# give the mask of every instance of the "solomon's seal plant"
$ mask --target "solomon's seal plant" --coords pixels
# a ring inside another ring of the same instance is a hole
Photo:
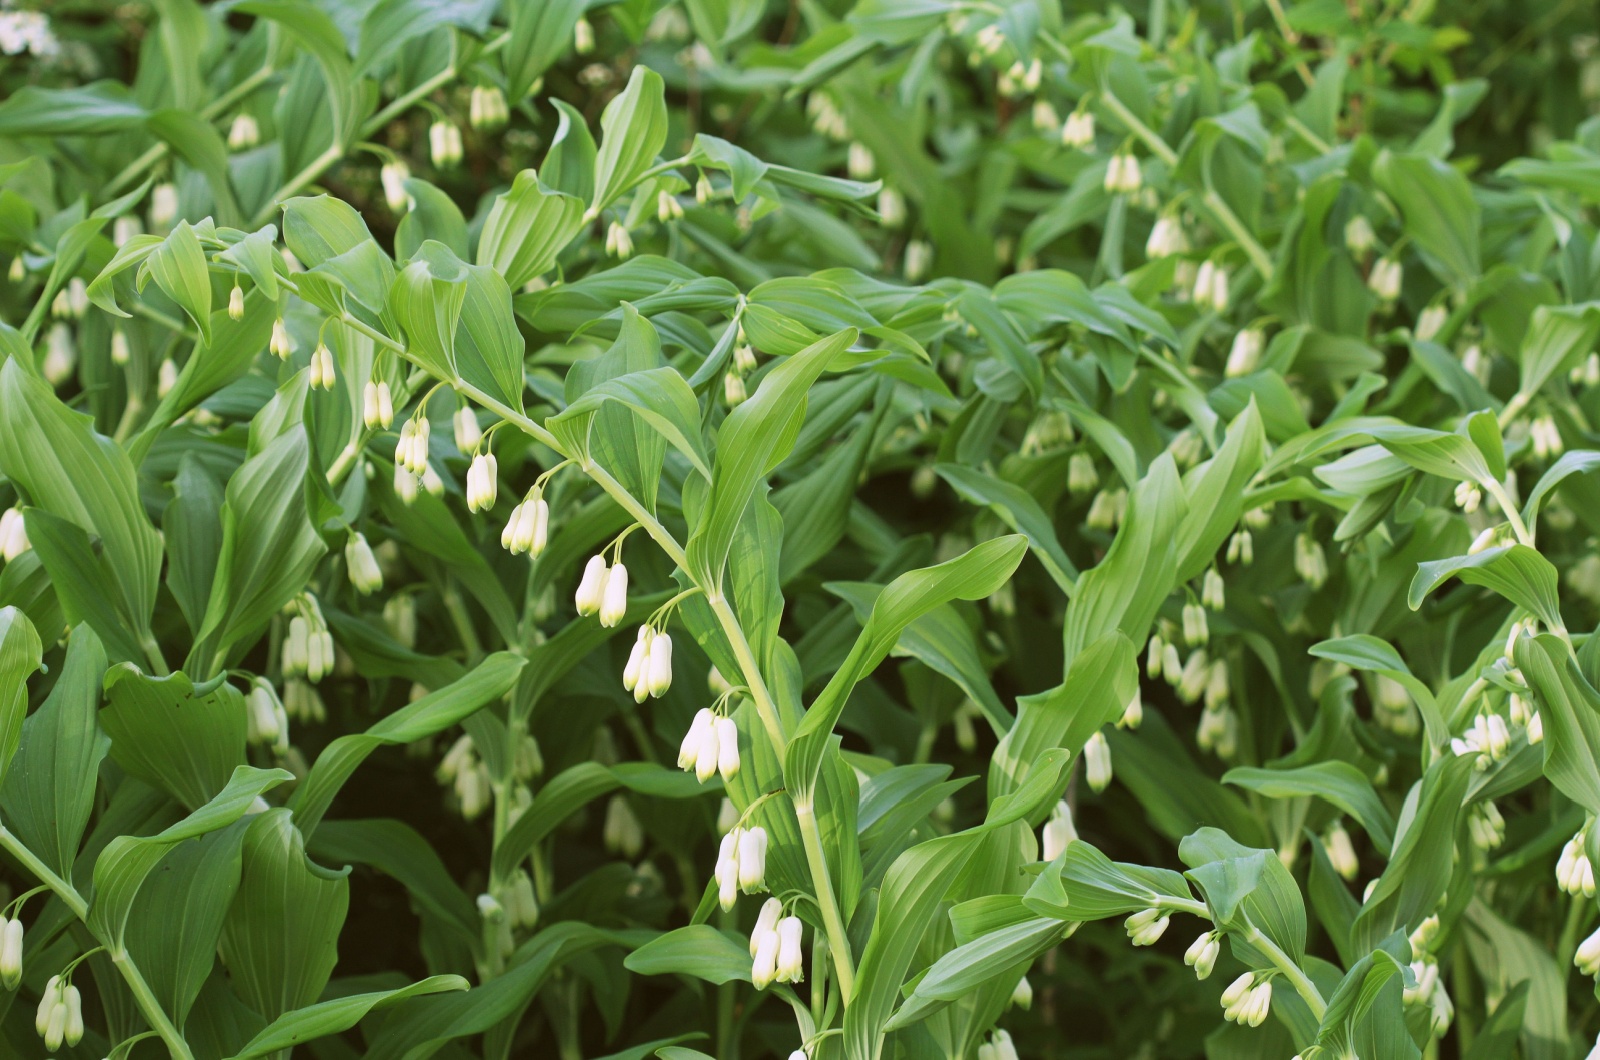
[[[1600,445],[1600,27],[1581,5],[1137,4],[865,0],[850,4],[165,0],[0,14],[0,883],[0,1032],[7,1056],[226,1058],[1012,1058],[1081,1055],[1272,1058],[1573,1057],[1596,1050],[1600,831]]]

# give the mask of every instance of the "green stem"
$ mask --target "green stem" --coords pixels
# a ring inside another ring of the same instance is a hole
[[[1217,220],[1241,246],[1265,282],[1271,282],[1275,271],[1269,254],[1254,237],[1217,192],[1208,186],[1202,196],[1202,201]]]
[[[278,208],[281,202],[316,180],[328,168],[344,156],[344,147],[334,143],[274,193],[252,220],[252,226],[257,226],[267,223]]]
[[[1132,134],[1144,143],[1149,150],[1169,167],[1175,167],[1178,161],[1178,155],[1163,139],[1136,116],[1114,95],[1108,91],[1102,90],[1099,95],[1102,102]]]
[[[1326,1005],[1318,989],[1297,963],[1292,960],[1273,941],[1252,925],[1246,934],[1246,940],[1262,951],[1297,991],[1305,1002],[1319,1024],[1326,1012]]]
[[[1506,516],[1520,544],[1534,548],[1534,538],[1502,484],[1489,477],[1482,482],[1483,487],[1493,496]]]
[[[88,921],[88,903],[72,884],[59,876],[7,829],[0,827],[0,846],[53,892],[106,950],[130,989],[146,1021],[167,1046],[173,1060],[194,1060],[192,1052],[180,1033],[167,1016],[137,967],[123,948],[111,945],[95,931]]]
[[[795,800],[794,804],[808,864],[817,893],[816,899],[821,911],[843,1001],[848,1006],[854,995],[854,972],[849,941],[835,895],[812,804],[805,800]]]
[[[276,70],[269,64],[264,66],[219,97],[200,111],[201,120],[209,121],[231,108],[235,103],[251,94],[273,76]],[[102,189],[102,195],[109,198],[160,162],[170,151],[169,146],[164,142],[153,146],[131,162]]]

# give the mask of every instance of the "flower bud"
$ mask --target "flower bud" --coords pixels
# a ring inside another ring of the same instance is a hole
[[[672,638],[664,632],[653,636],[648,647],[648,668],[643,676],[647,679],[648,692],[651,697],[658,698],[670,688],[672,677]],[[733,753],[737,763],[737,743],[735,739],[733,746]],[[725,779],[729,776],[724,772]]]
[[[239,113],[230,125],[227,141],[228,147],[233,150],[244,150],[254,147],[259,143],[260,135],[258,123],[254,117],[245,113]]]
[[[1042,858],[1047,862],[1056,860],[1078,836],[1074,825],[1070,808],[1065,800],[1060,800],[1052,811],[1042,831]]]
[[[492,453],[481,453],[474,456],[467,473],[466,490],[466,498],[469,511],[474,512],[490,510],[494,505],[497,497],[497,462]]]
[[[677,762],[679,768],[686,770],[695,770],[699,751],[704,733],[714,725],[715,716],[708,708],[701,708],[695,715],[690,727],[681,742]]]
[[[1248,328],[1236,333],[1226,364],[1225,375],[1229,378],[1236,378],[1251,374],[1258,366],[1265,344],[1264,334],[1258,328]]]
[[[625,616],[627,607],[628,571],[620,561],[611,567],[605,578],[599,610],[599,619],[603,627],[612,628],[619,624]]]
[[[1103,734],[1097,730],[1088,740],[1083,750],[1086,778],[1092,790],[1102,792],[1109,784],[1113,776],[1110,747]]]
[[[603,841],[606,849],[632,860],[638,857],[643,848],[644,838],[642,827],[626,798],[619,794],[613,795],[608,804],[603,830]]]
[[[1339,822],[1335,822],[1323,835],[1322,842],[1330,863],[1336,872],[1347,881],[1353,880],[1359,872],[1359,861],[1348,832]]]
[[[330,350],[325,344],[320,342],[311,355],[309,366],[309,386],[313,389],[331,390],[335,379],[333,358]]]
[[[238,321],[242,319],[245,311],[244,302],[244,294],[240,285],[236,284],[231,288],[227,310],[228,315],[232,321]]]
[[[600,609],[602,598],[608,578],[608,568],[603,555],[595,555],[587,563],[575,596],[575,604],[578,614],[585,617],[596,614]]]
[[[907,280],[914,283],[919,282],[927,276],[933,265],[933,248],[927,241],[914,239],[907,243],[904,253],[903,273]]]
[[[117,218],[114,223],[112,239],[115,246],[120,249],[136,236],[142,233],[143,227],[138,217],[130,214]],[[17,261],[21,261],[20,256]],[[16,279],[21,277],[12,277]]]
[[[437,120],[429,127],[429,139],[431,160],[436,167],[443,169],[451,168],[460,163],[463,156],[463,150],[460,129],[454,124],[446,120]]]
[[[1578,946],[1574,959],[1574,964],[1584,976],[1594,977],[1600,974],[1600,929],[1591,934]]]
[[[409,207],[410,197],[405,187],[405,182],[410,176],[409,168],[404,161],[396,159],[383,165],[380,170],[380,181],[385,201],[392,212],[399,214]]]
[[[483,436],[476,413],[470,406],[463,404],[452,417],[454,439],[457,449],[464,455],[472,453],[478,446]]]
[[[480,85],[472,87],[469,104],[469,122],[473,128],[483,131],[494,131],[500,129],[507,123],[509,116],[509,108],[504,95],[497,86]]]
[[[740,889],[746,893],[754,893],[766,890],[765,879],[765,865],[768,846],[768,835],[764,828],[756,826],[747,829],[741,829],[737,853]]]
[[[781,982],[798,982],[803,981],[802,923],[798,917],[791,916],[781,919],[777,928],[780,942],[777,960],[777,980]]]
[[[281,317],[275,320],[272,329],[269,344],[269,351],[281,360],[286,359],[293,354],[294,346],[288,334],[285,323]]]
[[[1095,122],[1092,113],[1085,111],[1075,111],[1068,116],[1061,129],[1061,144],[1066,147],[1080,149],[1092,148],[1095,140]]]
[[[586,17],[580,17],[574,25],[574,50],[580,55],[587,55],[593,51],[595,46],[595,33],[592,25]]]
[[[759,990],[763,990],[777,978],[777,961],[781,940],[775,926],[776,920],[773,927],[752,935],[752,985]],[[769,905],[778,900],[770,898]],[[764,907],[762,916],[767,915]]]
[[[177,188],[174,184],[168,182],[155,185],[152,189],[150,203],[150,222],[153,227],[162,228],[170,225],[177,219],[179,210],[179,200]]]
[[[721,756],[721,738],[720,727],[717,723],[721,720],[713,716],[712,722],[700,731],[699,742],[694,765],[697,780],[703,784],[718,772]]]
[[[69,1047],[76,1047],[81,1041],[85,1032],[82,1010],[81,995],[76,986],[68,986],[65,990],[64,1007],[66,1012],[64,1042]]]
[[[1364,215],[1353,215],[1346,223],[1344,230],[1344,239],[1347,249],[1357,258],[1363,257],[1376,245],[1376,235],[1370,222]]]
[[[1382,302],[1391,303],[1399,297],[1403,281],[1403,270],[1399,262],[1391,258],[1383,258],[1374,263],[1368,278],[1368,287]]]
[[[629,230],[621,223],[613,221],[608,228],[605,245],[605,250],[608,255],[624,260],[628,259],[633,253],[633,246]]]
[[[21,981],[23,970],[23,957],[24,929],[20,918],[10,920],[0,919],[0,951],[0,984],[6,991],[15,991]]]
[[[735,828],[724,836],[720,844],[718,858],[714,871],[714,880],[717,882],[720,908],[725,912],[732,910],[737,898],[739,870],[738,859],[739,845],[743,829]]]
[[[905,198],[898,190],[886,186],[880,191],[877,205],[881,223],[885,228],[893,230],[902,227],[906,221],[908,212]]]
[[[76,366],[77,353],[71,327],[63,322],[52,325],[47,335],[46,352],[41,371],[47,381],[56,386],[60,386],[70,378]]]
[[[1163,914],[1159,908],[1149,908],[1133,914],[1125,919],[1124,928],[1134,946],[1151,946],[1162,937],[1170,923],[1170,917]]]
[[[1209,931],[1199,935],[1186,951],[1184,958],[1185,964],[1194,969],[1198,979],[1204,980],[1211,974],[1220,953],[1220,936],[1218,932]]]
[[[345,549],[345,556],[350,582],[361,595],[368,595],[382,588],[383,576],[375,555],[363,534],[355,532],[348,538]]]
[[[1155,260],[1184,253],[1189,249],[1189,244],[1181,223],[1177,217],[1169,214],[1164,214],[1155,221],[1146,244],[1146,254],[1149,259]]]
[[[179,369],[174,361],[169,357],[164,359],[158,367],[157,380],[157,396],[164,399],[173,389],[176,385],[179,377]]]
[[[747,390],[743,379],[737,372],[727,372],[724,377],[724,398],[727,405],[731,408],[743,403],[747,398]]]
[[[715,729],[717,740],[717,770],[725,782],[730,782],[738,775],[740,768],[739,735],[736,723],[730,718],[723,717],[716,720]]]

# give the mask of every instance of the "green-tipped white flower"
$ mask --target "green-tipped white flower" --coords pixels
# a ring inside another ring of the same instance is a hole
[[[1110,784],[1113,774],[1110,748],[1103,733],[1097,731],[1086,742],[1083,753],[1086,777],[1091,789],[1098,793],[1102,791]]]
[[[466,499],[469,511],[473,512],[486,511],[494,507],[497,497],[497,462],[492,453],[481,453],[474,456],[468,470],[466,478]]]
[[[1200,309],[1208,309],[1220,314],[1226,312],[1230,303],[1229,282],[1228,274],[1225,268],[1208,260],[1201,263],[1196,273],[1192,296],[1193,303]]]
[[[1265,344],[1265,336],[1259,328],[1245,328],[1235,335],[1225,367],[1225,375],[1231,379],[1251,374],[1258,366]]]
[[[1182,607],[1182,623],[1184,640],[1191,647],[1201,646],[1207,642],[1209,634],[1205,608],[1198,604],[1188,603]]]
[[[1414,331],[1415,338],[1422,341],[1432,341],[1441,333],[1448,320],[1449,314],[1448,308],[1444,304],[1436,303],[1425,308],[1418,316]]]
[[[1225,585],[1221,576],[1215,568],[1210,568],[1203,575],[1201,600],[1204,607],[1216,611],[1222,610],[1225,606]]]
[[[368,595],[382,588],[383,576],[375,555],[363,534],[357,532],[350,535],[345,546],[345,557],[350,583],[361,595]]]
[[[629,578],[625,565],[619,561],[610,568],[605,577],[598,613],[601,625],[607,628],[613,628],[620,623],[625,616],[627,608],[627,594]]]
[[[1474,482],[1463,481],[1456,484],[1454,491],[1454,501],[1465,513],[1472,514],[1479,509],[1482,498],[1481,490]]]
[[[1322,843],[1330,863],[1336,872],[1347,881],[1354,880],[1359,871],[1359,861],[1349,834],[1340,821],[1336,821],[1322,836]]]
[[[531,879],[526,871],[519,869],[513,876],[506,890],[505,900],[503,904],[507,918],[514,927],[529,929],[537,924],[540,914],[540,909]]]
[[[1302,532],[1296,536],[1294,547],[1294,568],[1299,577],[1313,590],[1318,590],[1326,583],[1328,576],[1328,569],[1325,555],[1321,545],[1308,534]]]
[[[244,301],[244,293],[240,285],[236,283],[231,289],[227,309],[228,316],[234,321],[242,320],[245,310]]]
[[[1362,258],[1376,245],[1376,235],[1370,222],[1365,216],[1357,214],[1346,222],[1344,229],[1344,241],[1347,248],[1355,257]]]
[[[701,172],[697,180],[695,188],[695,196],[698,204],[705,205],[715,197],[715,191],[708,176]]]
[[[608,576],[608,567],[602,554],[590,558],[586,566],[575,595],[575,606],[579,615],[585,617],[596,614],[600,608]]]
[[[752,985],[758,990],[764,990],[777,978],[777,960],[781,939],[776,929],[777,920],[775,916],[772,925],[763,931],[760,924],[751,939],[752,961]],[[767,910],[778,899],[769,899],[767,905],[763,907],[762,918],[766,918]],[[778,909],[781,913],[781,902]]]
[[[286,360],[294,352],[294,345],[289,336],[284,320],[280,317],[274,321],[269,342],[269,351],[281,360]]]
[[[326,343],[319,343],[311,355],[309,369],[309,384],[312,389],[332,390],[336,378],[334,357]]]
[[[1146,674],[1150,679],[1158,679],[1162,677],[1164,670],[1165,641],[1159,631],[1151,635],[1147,641]]]
[[[622,260],[628,259],[633,254],[633,245],[629,231],[621,222],[612,221],[608,229],[605,244],[605,251],[607,255],[616,257]]]
[[[1054,107],[1048,100],[1038,99],[1033,104],[1031,116],[1034,129],[1043,136],[1055,136],[1059,134],[1061,121],[1058,113]]]
[[[251,744],[286,749],[288,745],[288,717],[286,709],[269,682],[258,676],[252,683],[251,692],[246,696],[247,739]]]
[[[738,775],[741,765],[739,746],[739,735],[736,723],[731,718],[721,717],[716,720],[715,731],[717,742],[717,770],[723,779],[730,782]]]
[[[682,219],[684,215],[683,207],[674,195],[663,189],[657,194],[657,217],[659,222],[663,224]]]
[[[1097,492],[1085,517],[1085,526],[1089,529],[1108,532],[1116,528],[1125,513],[1127,495],[1124,489],[1109,489]]]
[[[469,101],[469,122],[474,129],[485,131],[495,131],[506,125],[509,117],[509,110],[505,96],[497,86],[478,85],[472,88]]]
[[[672,655],[673,645],[671,636],[663,632],[653,635],[648,645],[648,665],[641,677],[647,687],[649,696],[657,699],[670,689],[672,678]],[[735,740],[733,753],[737,756],[737,745]]]
[[[926,240],[914,239],[908,242],[905,248],[903,271],[906,279],[911,282],[919,282],[929,274],[933,263],[933,248]]]
[[[759,825],[746,829],[740,829],[737,855],[739,886],[744,893],[755,893],[766,890],[765,877],[766,857],[768,846],[768,836],[766,830]]]
[[[249,149],[257,145],[260,139],[259,127],[255,118],[247,113],[241,113],[236,116],[231,124],[227,138],[227,144],[229,148],[236,151]]]
[[[780,919],[777,929],[779,937],[779,949],[777,959],[777,980],[781,982],[800,982],[804,980],[802,939],[803,925],[799,918],[793,915]]]
[[[1592,898],[1597,893],[1592,865],[1585,851],[1586,829],[1578,833],[1566,843],[1558,860],[1556,875],[1559,888],[1572,896],[1581,895]]]
[[[1162,937],[1170,924],[1170,917],[1166,915],[1158,908],[1149,908],[1132,914],[1124,920],[1124,928],[1134,946],[1151,946]]]
[[[622,794],[612,796],[608,803],[603,830],[603,841],[607,850],[617,853],[630,860],[637,858],[643,848],[644,840],[643,830],[627,799]]]
[[[16,991],[21,981],[23,970],[24,928],[20,918],[9,920],[0,917],[0,984],[6,991]]]
[[[455,124],[447,120],[440,119],[431,124],[429,130],[430,158],[436,167],[443,169],[452,168],[461,162],[463,155],[463,145],[460,130]]]
[[[1175,215],[1163,214],[1154,222],[1146,244],[1146,254],[1149,259],[1155,260],[1184,253],[1189,249],[1189,243],[1180,220]]]
[[[1185,952],[1184,960],[1186,964],[1194,969],[1198,979],[1204,980],[1211,974],[1220,953],[1220,933],[1212,930],[1199,935]]]
[[[1131,730],[1138,729],[1142,723],[1143,717],[1142,694],[1136,685],[1132,696],[1125,705],[1123,713],[1116,723],[1118,728]]]
[[[75,1047],[82,1041],[85,1031],[82,1009],[81,994],[76,986],[68,985],[64,992],[64,1007],[66,1011],[63,1041],[69,1047]]]
[[[453,435],[457,449],[464,455],[472,453],[478,446],[483,436],[483,432],[479,424],[476,413],[470,406],[463,404],[452,416]]]
[[[1238,530],[1230,538],[1226,555],[1227,563],[1248,566],[1253,563],[1253,539],[1250,530]]]
[[[886,186],[879,193],[877,206],[882,226],[891,229],[898,229],[904,225],[908,214],[906,201],[902,193],[894,188]]]
[[[1109,160],[1103,180],[1104,191],[1113,194],[1131,194],[1139,191],[1142,185],[1142,175],[1139,162],[1134,155],[1120,152]]]
[[[1582,941],[1578,947],[1574,959],[1574,964],[1583,975],[1590,977],[1600,976],[1600,930],[1596,930]]]
[[[1530,424],[1529,435],[1536,459],[1546,460],[1558,457],[1564,452],[1565,446],[1558,426],[1551,415],[1546,414],[1535,418]]]
[[[776,959],[776,927],[782,915],[782,902],[775,897],[765,900],[758,915],[757,923],[752,931],[749,947],[750,955],[754,958],[757,954],[761,940],[768,934],[773,935],[773,963]]]
[[[71,327],[63,322],[52,325],[47,335],[45,357],[40,371],[53,386],[60,386],[71,377],[77,363],[77,352]]]
[[[405,186],[405,182],[410,176],[409,168],[404,161],[396,159],[380,167],[380,180],[386,205],[396,214],[402,213],[409,207],[411,198]]]
[[[1383,302],[1392,303],[1400,296],[1403,280],[1403,270],[1399,262],[1391,258],[1382,258],[1373,264],[1367,283],[1370,290]]]
[[[178,191],[174,184],[166,182],[154,186],[151,191],[149,214],[152,227],[165,228],[177,220],[179,209]]]
[[[392,396],[387,381],[368,381],[363,390],[363,421],[368,430],[388,429],[393,423],[393,409]]]
[[[1075,453],[1069,458],[1068,469],[1068,490],[1074,494],[1082,494],[1095,490],[1099,484],[1099,476],[1092,456],[1084,452]]]
[[[586,17],[580,17],[574,25],[574,48],[578,55],[587,55],[593,51],[595,46],[595,33],[592,25]]]
[[[876,169],[876,160],[872,151],[860,142],[851,142],[847,149],[847,172],[852,179],[860,181],[870,180]]]
[[[724,376],[724,400],[730,409],[743,403],[748,397],[746,386],[742,377],[736,372],[727,372]]]
[[[738,857],[739,845],[743,830],[738,827],[724,835],[719,848],[719,854],[714,870],[714,877],[718,890],[720,908],[725,912],[730,911],[736,902],[738,893],[739,870]]]
[[[163,359],[158,367],[157,378],[157,396],[164,399],[175,387],[179,376],[179,369],[171,357]]]
[[[543,552],[548,540],[549,504],[536,492],[515,507],[501,536],[501,545],[514,554],[527,553],[536,558]]]

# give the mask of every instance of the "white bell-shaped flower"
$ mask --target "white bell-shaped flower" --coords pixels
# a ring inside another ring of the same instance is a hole
[[[600,608],[608,576],[608,567],[603,555],[594,555],[587,563],[575,595],[575,604],[578,614],[585,617],[596,614]]]
[[[715,716],[708,708],[701,708],[695,715],[690,727],[681,742],[677,762],[679,768],[686,770],[695,770],[702,740],[705,733],[714,726]]]
[[[777,961],[781,940],[775,926],[776,919],[774,925],[763,932],[759,929],[752,937],[751,943],[752,953],[752,985],[759,990],[766,989],[777,977]]]
[[[739,846],[743,830],[736,827],[724,836],[720,845],[718,858],[714,870],[714,878],[717,883],[720,907],[724,912],[731,911],[737,899],[739,871],[738,856]]]
[[[730,717],[721,717],[716,720],[715,729],[717,740],[717,770],[725,782],[730,782],[738,775],[740,768],[739,735],[736,723]]]
[[[348,539],[344,552],[349,579],[358,592],[363,595],[368,595],[382,588],[383,576],[375,554],[363,534],[354,532]]]
[[[23,953],[24,931],[20,918],[10,920],[0,919],[0,952],[0,986],[9,991],[15,991],[20,983],[23,972]]]
[[[672,677],[672,657],[673,643],[670,635],[663,632],[653,636],[649,646],[648,657],[648,666],[643,676],[647,679],[648,692],[651,697],[658,698],[670,688]],[[737,751],[735,743],[735,755]]]
[[[1214,931],[1209,931],[1199,935],[1186,951],[1184,959],[1186,965],[1194,969],[1198,979],[1204,980],[1211,974],[1220,953],[1220,934]]]
[[[1091,788],[1097,792],[1103,791],[1109,784],[1113,776],[1110,747],[1103,733],[1097,731],[1088,739],[1083,752],[1085,764],[1086,778]]]
[[[628,573],[624,564],[619,561],[610,568],[606,576],[599,608],[599,618],[602,626],[612,628],[618,625],[626,615],[627,607]]]
[[[738,850],[739,876],[740,889],[746,893],[755,893],[765,890],[765,865],[768,846],[768,836],[764,827],[754,826],[748,829],[741,829]]]
[[[783,982],[803,982],[803,955],[802,940],[803,926],[799,917],[789,916],[780,920],[777,930],[780,942],[777,960],[777,980]]]

